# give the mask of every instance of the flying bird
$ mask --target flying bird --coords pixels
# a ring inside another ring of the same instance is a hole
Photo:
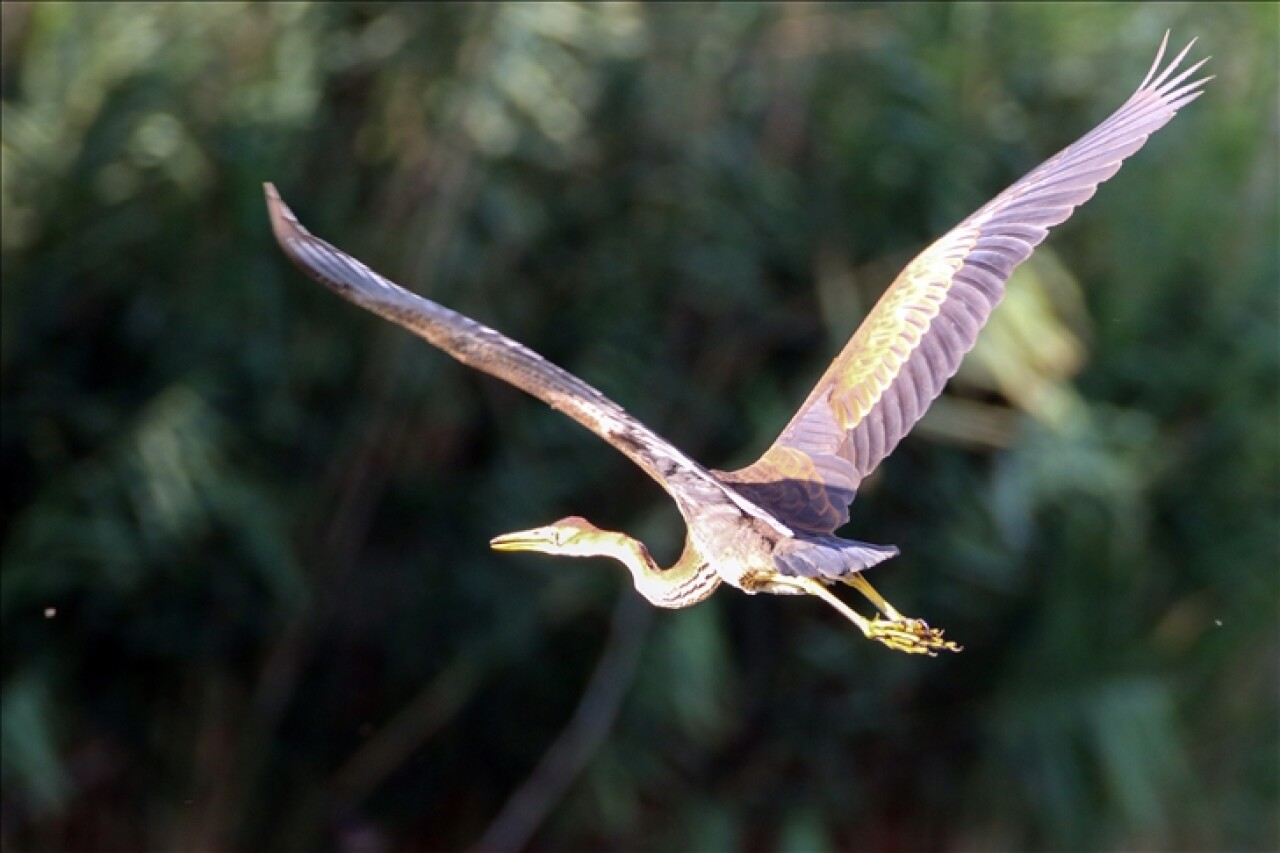
[[[348,300],[403,327],[467,365],[506,381],[567,415],[616,448],[660,484],[673,499],[688,529],[683,553],[671,567],[659,567],[642,542],[573,516],[542,527],[496,536],[490,546],[500,551],[532,551],[572,557],[605,556],[624,564],[640,594],[655,606],[680,609],[705,600],[724,582],[747,593],[810,594],[829,603],[872,639],[903,652],[931,654],[960,648],[922,620],[903,616],[877,593],[861,573],[898,553],[898,548],[838,538],[859,485],[908,433],[956,370],[1002,295],[1011,273],[1045,237],[1049,228],[1062,222],[1182,107],[1199,97],[1207,77],[1187,81],[1208,59],[1179,70],[1194,40],[1161,70],[1168,38],[1167,32],[1152,67],[1132,97],[1096,128],[1022,178],[922,252],[898,275],[775,441],[753,465],[731,472],[708,469],[685,455],[587,383],[498,332],[397,285],[303,228],[271,184],[264,185],[272,228],[283,251],[302,271]],[[849,584],[868,598],[879,614],[865,619],[831,592],[829,585]]]

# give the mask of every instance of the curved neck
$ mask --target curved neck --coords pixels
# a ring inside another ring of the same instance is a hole
[[[712,594],[721,581],[712,567],[704,561],[688,538],[682,555],[671,567],[664,569],[658,566],[642,543],[623,533],[614,533],[609,538],[611,547],[602,555],[611,557],[624,564],[631,573],[636,589],[653,605],[666,608],[684,608],[700,602]]]

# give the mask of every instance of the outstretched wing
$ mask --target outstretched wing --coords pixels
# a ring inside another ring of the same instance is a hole
[[[517,342],[484,325],[400,287],[304,228],[284,203],[273,185],[264,186],[274,236],[286,255],[306,274],[350,301],[407,329],[465,364],[507,382],[563,412],[622,452],[671,494],[686,519],[700,508],[730,501],[774,527],[778,523],[752,505],[589,384]]]
[[[895,280],[827,371],[772,447],[754,465],[717,476],[797,528],[825,534],[848,521],[848,507],[860,482],[894,449],[952,377],[1003,293],[1010,274],[1046,236],[1048,229],[1064,220],[1183,106],[1198,97],[1207,77],[1185,82],[1207,59],[1175,74],[1195,40],[1160,72],[1168,37],[1167,33],[1149,73],[1128,101],[1094,130],[1029,173],[916,257]]]

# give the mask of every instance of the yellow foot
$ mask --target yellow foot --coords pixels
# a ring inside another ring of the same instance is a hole
[[[884,607],[892,611],[887,619],[875,618],[869,621],[855,612],[814,579],[779,575],[769,579],[768,583],[759,588],[764,591],[778,592],[784,589],[802,591],[823,599],[856,625],[867,638],[880,642],[893,649],[907,653],[935,656],[938,650],[958,652],[963,648],[953,642],[943,640],[943,630],[930,628],[923,620],[904,618],[880,599]]]
[[[955,643],[943,639],[943,630],[930,628],[923,620],[904,618],[892,620],[883,620],[878,617],[866,623],[865,633],[868,638],[880,642],[893,649],[910,654],[925,654],[935,657],[939,649],[958,653],[963,648]]]

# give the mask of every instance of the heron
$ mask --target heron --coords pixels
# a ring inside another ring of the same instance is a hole
[[[749,594],[812,595],[834,607],[868,638],[901,652],[932,655],[961,648],[922,619],[906,617],[887,602],[862,575],[866,570],[900,553],[897,548],[837,537],[861,482],[891,453],[953,376],[1004,292],[1009,277],[1054,226],[1066,221],[1151,135],[1200,94],[1209,77],[1190,79],[1208,58],[1182,69],[1194,40],[1162,68],[1169,36],[1166,32],[1151,68],[1131,97],[1101,124],[1009,187],[915,257],[893,281],[774,442],[754,463],[735,471],[713,470],[694,461],[586,382],[497,331],[397,285],[303,227],[270,182],[264,186],[272,231],[282,250],[305,274],[357,305],[405,328],[464,364],[513,385],[563,413],[610,444],[656,481],[673,500],[687,528],[683,551],[673,565],[661,567],[642,542],[622,532],[601,529],[579,516],[492,538],[491,548],[573,557],[608,557],[627,567],[637,592],[658,608],[685,608],[707,599],[724,583]],[[867,598],[877,613],[865,618],[830,590],[848,584]]]

